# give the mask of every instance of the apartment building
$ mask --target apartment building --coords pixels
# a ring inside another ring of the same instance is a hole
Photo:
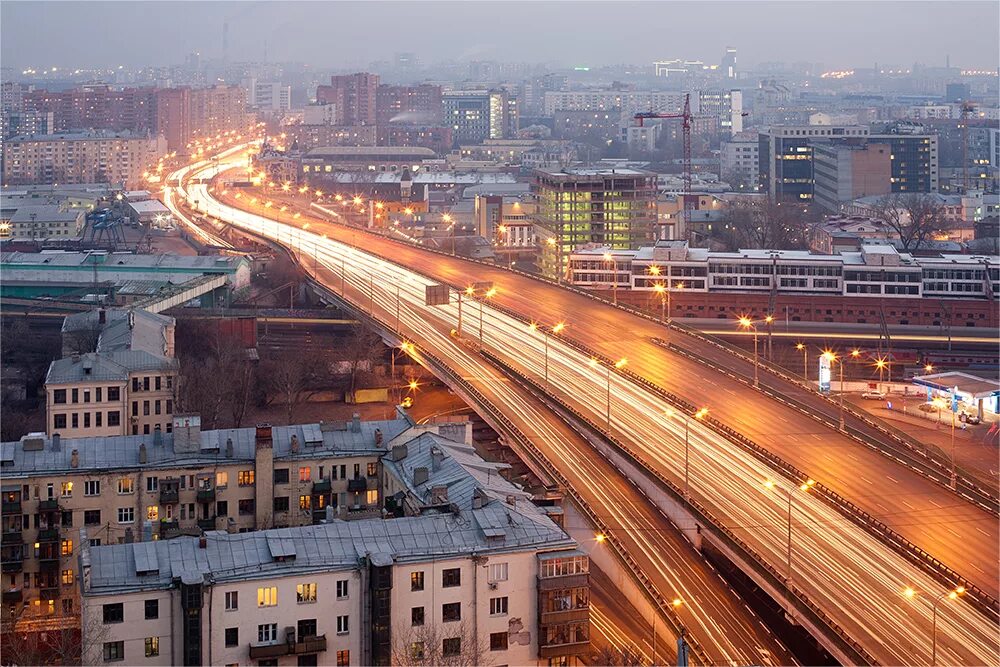
[[[488,139],[514,138],[519,128],[519,111],[516,97],[501,89],[486,90],[450,91],[442,95],[443,123],[452,129],[453,140],[459,144],[480,143]]]
[[[323,524],[243,533],[215,531],[168,540],[95,547],[85,546],[80,556],[84,643],[90,652],[83,664],[124,660],[128,665],[167,664],[376,665],[426,663],[567,664],[589,648],[589,561],[572,539],[521,491],[499,476],[506,465],[483,462],[469,444],[421,429],[404,431],[372,452],[384,500],[373,517],[355,521],[338,520],[333,506],[328,506]],[[256,450],[287,446],[288,433],[262,426],[255,431]]]
[[[117,133],[101,131],[42,135],[19,135],[3,142],[3,181],[10,185],[31,183],[46,184],[111,183],[135,189],[142,188],[144,173],[168,152],[166,141],[162,136],[135,135],[128,132]]]
[[[18,205],[8,218],[5,214],[0,221],[0,239],[7,239],[23,241],[39,241],[48,239],[65,240],[79,237],[84,227],[85,210],[81,208],[71,208],[67,209],[55,204],[36,204],[32,205]]]
[[[326,518],[326,506],[335,507],[334,517],[353,518],[378,516],[378,462],[387,442],[412,426],[407,419],[275,427],[270,437],[251,428],[201,432],[198,416],[173,415],[170,426],[147,435],[111,435],[74,438],[34,434],[0,445],[3,507],[2,559],[4,612],[25,613],[25,618],[52,617],[78,621],[77,556],[80,546],[78,528],[85,527],[89,546],[161,539],[219,529],[237,533],[270,527],[309,525]],[[117,408],[124,416],[126,400],[118,400]]]
[[[685,92],[653,91],[604,91],[549,91],[544,93],[544,116],[553,116],[559,111],[617,112],[630,113],[641,111],[653,111],[663,113],[680,113],[683,109],[685,101]],[[698,111],[698,96],[694,95],[691,100],[693,114]]]
[[[335,104],[342,124],[352,126],[359,125],[375,125],[377,121],[376,111],[377,105],[377,91],[379,87],[379,74],[360,72],[352,74],[332,76],[330,85],[321,85],[317,87],[316,99],[319,104]]]
[[[756,190],[759,172],[759,143],[756,135],[747,132],[739,135],[734,135],[730,141],[722,142],[720,149],[720,176],[722,180],[731,182],[734,187],[738,186],[742,189]]]

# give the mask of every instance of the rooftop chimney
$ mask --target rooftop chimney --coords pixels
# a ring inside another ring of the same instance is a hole
[[[295,454],[299,453],[300,448],[299,443],[299,439],[298,441],[297,435],[293,434],[290,439],[290,447],[291,453]]]
[[[427,482],[429,477],[429,470],[425,467],[416,467],[413,471],[413,484],[416,486],[423,484]]]
[[[444,458],[444,454],[442,450],[436,446],[432,446],[430,451],[431,457],[432,470],[436,472],[440,470]]]
[[[176,453],[196,453],[200,452],[200,415],[195,414],[179,415],[175,414],[173,418],[173,429],[174,449]]]
[[[57,452],[61,451],[61,434],[57,432],[53,434],[51,439],[52,451]]]
[[[361,421],[359,413],[353,413],[352,416],[351,427],[351,431],[355,433],[361,433]]]
[[[206,549],[207,547],[207,538],[203,535],[199,537],[199,548],[202,549]]]
[[[431,503],[436,505],[443,504],[448,502],[448,489],[446,485],[435,485],[431,490]]]
[[[139,464],[147,464],[147,449],[145,444],[141,443],[139,447]]]
[[[154,430],[153,437],[153,447],[162,447],[162,432],[158,425]]]
[[[79,453],[77,449],[73,449],[71,455],[71,467],[75,469],[79,467]]]
[[[106,324],[106,310],[102,307],[98,312],[98,323],[102,325]]]
[[[383,443],[383,435],[381,429],[376,428],[374,432],[375,443],[376,447],[381,447]]]
[[[487,501],[487,498],[485,493],[482,489],[477,487],[474,491],[472,501],[472,509],[481,509]]]
[[[263,423],[256,426],[255,437],[256,448],[273,448],[272,431],[272,426],[268,423]]]
[[[233,458],[234,454],[234,447],[233,443],[232,438],[227,438],[225,452],[226,458]]]

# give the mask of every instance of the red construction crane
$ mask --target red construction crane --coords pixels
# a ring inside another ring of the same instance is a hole
[[[682,193],[683,217],[686,234],[690,230],[690,212],[691,204],[690,200],[692,176],[691,171],[691,122],[693,117],[690,111],[690,95],[685,93],[683,111],[678,114],[669,114],[650,111],[635,113],[634,118],[640,127],[644,127],[644,119],[682,119],[683,148],[682,171],[683,184]]]

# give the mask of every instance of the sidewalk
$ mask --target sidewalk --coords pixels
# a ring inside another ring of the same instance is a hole
[[[891,396],[888,400],[894,408],[888,410],[887,401],[864,400],[857,396],[847,395],[846,400],[855,406],[886,421],[893,426],[909,434],[921,442],[937,447],[947,456],[951,456],[951,414],[947,411],[940,413],[924,413],[916,408],[925,401],[921,397],[910,396],[905,399],[900,396]],[[998,434],[988,434],[991,424],[986,422],[979,425],[963,425],[956,416],[954,433],[955,455],[959,465],[989,484],[992,489],[997,486],[1000,467],[998,460]],[[903,409],[905,403],[905,415]]]

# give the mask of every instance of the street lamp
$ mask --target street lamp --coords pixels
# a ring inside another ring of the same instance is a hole
[[[617,306],[617,266],[614,257],[611,252],[604,252],[603,257],[604,261],[610,265],[613,296],[613,304]]]
[[[610,436],[611,424],[611,371],[612,365],[609,364],[605,366],[606,370],[606,380],[607,384],[606,395],[606,415],[607,431]],[[627,359],[623,357],[619,360],[613,363],[614,369],[622,369],[627,363]],[[602,364],[595,358],[590,358],[589,363],[592,367],[597,368]]]
[[[690,499],[689,486],[689,435],[690,417],[684,415],[684,483],[684,495],[685,499]],[[702,408],[693,413],[693,417],[700,420],[704,418],[709,411],[708,408]],[[665,413],[668,418],[673,417],[673,410],[669,410]]]
[[[956,588],[945,592],[936,597],[932,605],[932,637],[931,656],[930,667],[935,667],[937,663],[937,638],[936,634],[938,607],[939,603],[944,599],[955,600],[966,592],[965,586],[957,586]],[[917,592],[911,587],[907,587],[902,591],[905,598],[912,599],[917,596]]]
[[[792,582],[792,527],[793,523],[792,519],[794,486],[783,490],[787,493],[787,563],[787,573],[786,582],[788,587],[791,588]],[[803,492],[807,492],[817,483],[811,478],[797,488]],[[768,489],[781,488],[772,480],[766,480],[763,485]]]
[[[544,358],[544,386],[546,391],[548,391],[548,345],[549,333],[544,328],[533,322],[528,327],[533,331],[540,330],[543,336]],[[559,334],[566,326],[564,322],[560,322],[552,326],[550,330],[552,334]]]
[[[664,322],[668,323],[672,321],[671,312],[671,294],[672,290],[668,281],[667,285],[661,282],[654,284],[654,291],[660,295],[661,301],[661,323]],[[684,283],[682,282],[675,285],[673,289],[684,289]],[[659,268],[654,266],[650,268],[651,273],[654,268],[659,272]]]
[[[756,389],[759,385],[759,368],[758,345],[758,330],[755,322],[748,317],[742,315],[738,320],[738,325],[744,328],[752,330],[753,334],[754,348],[754,386]]]
[[[829,350],[823,352],[823,357],[831,363],[839,362],[839,389],[840,393],[839,400],[839,428],[842,432],[845,426],[844,421],[844,397],[843,360],[839,358],[837,354]]]
[[[800,342],[796,344],[795,348],[803,353],[803,374],[805,382],[808,383],[808,349],[806,345]]]
[[[497,289],[494,287],[490,287],[483,295],[483,297],[479,299],[479,344],[481,349],[483,345],[483,305],[485,300],[493,298],[497,294]]]
[[[887,360],[883,358],[877,358],[874,363],[875,368],[879,371],[879,378],[880,386],[883,381],[883,372],[887,367]],[[891,375],[890,380],[891,382]]]

